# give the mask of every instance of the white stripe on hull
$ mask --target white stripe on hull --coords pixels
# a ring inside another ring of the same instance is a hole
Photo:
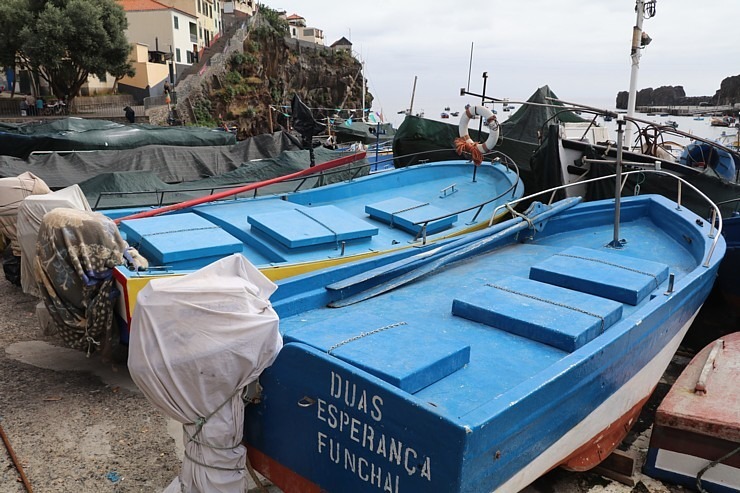
[[[710,462],[709,460],[689,455],[661,449],[657,453],[655,464],[655,468],[684,476],[688,478],[695,479],[699,472]],[[722,464],[718,464],[706,472],[702,477],[702,481],[710,482],[727,487],[731,487],[740,490],[740,470],[736,468]]]
[[[575,451],[603,431],[606,427],[615,422],[651,393],[668,366],[689,327],[698,313],[698,309],[691,318],[653,359],[610,397],[550,447],[501,486],[494,491],[498,493],[517,493],[571,455]]]

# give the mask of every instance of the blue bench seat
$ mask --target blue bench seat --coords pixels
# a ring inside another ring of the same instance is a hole
[[[252,228],[266,235],[270,238],[289,248],[294,248],[334,243],[371,237],[378,234],[378,228],[364,220],[354,216],[333,205],[312,207],[297,207],[293,209],[262,213],[251,215],[246,219]]]
[[[452,311],[453,315],[477,322],[545,344],[567,352],[572,352],[587,343],[606,330],[621,318],[623,307],[621,303],[520,277],[510,276],[473,290],[464,297],[453,300]]]
[[[196,267],[203,266],[212,261],[234,253],[242,252],[243,248],[242,242],[211,222],[192,212],[123,221],[118,228],[125,234],[129,243],[139,245],[141,253],[154,265],[160,265]]]
[[[448,211],[424,202],[403,197],[397,197],[365,206],[365,211],[370,217],[381,221],[415,235],[421,231],[423,224],[415,224],[432,218],[442,218],[428,223],[426,233],[431,235],[451,227],[457,220],[457,215],[450,215]]]
[[[617,253],[613,251],[598,250],[580,247],[571,247],[531,267],[529,277],[535,280],[599,296],[635,306],[664,282],[668,278],[669,269],[667,265],[657,262],[640,259]]]

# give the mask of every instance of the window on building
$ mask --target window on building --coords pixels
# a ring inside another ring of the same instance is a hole
[[[179,20],[177,16],[174,16],[174,27],[175,29],[179,29]]]
[[[176,62],[179,63],[181,62],[181,50],[178,48],[176,48]]]
[[[202,11],[202,9],[201,0],[198,0],[197,7],[198,14],[199,13],[203,12]]]

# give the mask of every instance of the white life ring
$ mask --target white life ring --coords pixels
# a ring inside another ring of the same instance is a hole
[[[466,105],[465,110],[460,119],[459,126],[459,135],[470,146],[475,146],[483,155],[492,150],[499,138],[500,128],[495,116],[492,111],[485,107],[481,106],[474,106]],[[485,119],[485,123],[489,128],[489,135],[487,140],[483,143],[475,143],[470,137],[468,131],[468,124],[474,115],[479,115]]]

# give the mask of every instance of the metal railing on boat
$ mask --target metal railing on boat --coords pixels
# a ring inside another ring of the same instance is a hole
[[[620,190],[623,188],[629,176],[644,173],[654,174],[674,178],[677,182],[677,194],[676,209],[681,210],[682,185],[686,185],[700,196],[707,203],[711,210],[710,229],[708,238],[713,239],[709,252],[703,266],[708,267],[720,237],[723,225],[722,217],[720,213],[718,205],[713,202],[702,192],[696,187],[684,179],[672,173],[660,170],[641,169],[621,173],[622,178]],[[534,193],[506,203],[495,208],[489,221],[489,227],[502,209],[513,211],[515,206],[520,203],[530,201],[536,198],[550,194],[547,204],[551,205],[555,199],[557,192],[576,186],[606,180],[613,180],[619,175],[615,174],[580,181],[551,188]]]
[[[516,173],[516,179],[505,191],[483,202],[467,208],[448,213],[444,215],[422,220],[412,223],[415,226],[421,226],[420,231],[411,242],[415,242],[422,238],[422,244],[426,244],[427,234],[427,227],[429,223],[477,209],[475,214],[468,224],[475,223],[479,215],[486,206],[510,194],[514,193],[521,180],[519,168],[510,157],[499,151],[492,151],[486,155],[492,164],[500,164],[509,171]],[[97,210],[103,197],[118,197],[153,194],[157,196],[157,202],[154,206],[160,207],[165,205],[164,198],[166,194],[182,194],[208,191],[208,195],[213,195],[216,191],[230,189],[240,186],[232,184],[220,186],[165,190],[122,192],[100,192],[93,208]],[[350,163],[345,166],[322,172],[316,176],[296,178],[282,182],[281,184],[299,182],[292,192],[298,192],[310,177],[315,179],[345,172],[354,168],[354,172],[347,181],[355,179],[361,170],[378,163],[370,163],[357,166]],[[472,179],[474,182],[477,172],[477,165],[472,168]],[[251,195],[256,198],[259,189],[255,189]],[[238,196],[234,195],[232,199],[237,200]],[[414,153],[419,156],[424,153]],[[396,159],[390,156],[389,160]],[[401,158],[408,156],[397,156]]]

